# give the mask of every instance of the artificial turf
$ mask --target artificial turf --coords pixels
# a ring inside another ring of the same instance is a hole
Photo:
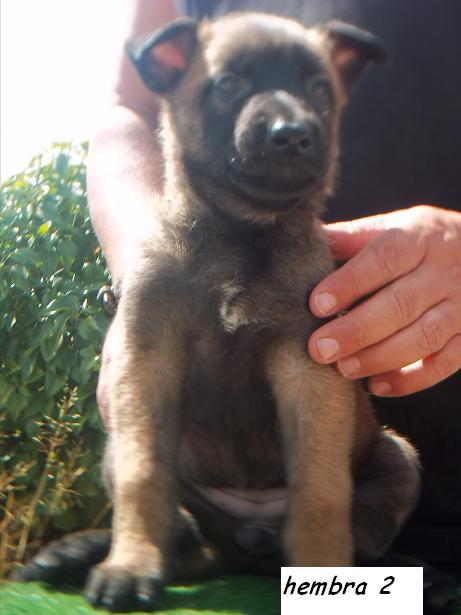
[[[228,575],[201,583],[167,587],[155,615],[278,615],[280,611],[280,582],[278,578]],[[101,609],[96,610],[91,607],[76,589],[58,590],[36,583],[5,583],[0,589],[0,615],[100,615],[108,612]],[[449,615],[461,615],[461,609],[456,609]]]
[[[164,593],[156,615],[192,615],[198,613],[202,615],[277,615],[280,611],[280,580],[275,578],[228,575],[202,583],[169,587]],[[99,615],[107,611],[92,609],[80,594],[74,590],[55,590],[36,583],[6,583],[0,589],[0,615]]]

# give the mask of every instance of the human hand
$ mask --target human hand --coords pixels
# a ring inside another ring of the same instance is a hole
[[[368,377],[368,388],[374,395],[401,396],[425,389],[443,380],[461,367],[461,213],[424,205],[381,215],[328,225],[326,229],[334,257],[348,262],[317,285],[310,295],[309,308],[318,317],[330,316],[346,309],[351,310],[314,331],[308,342],[308,352],[316,362],[326,364],[335,363],[343,375],[350,379]]]

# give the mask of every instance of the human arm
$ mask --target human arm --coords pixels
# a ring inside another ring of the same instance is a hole
[[[343,266],[319,283],[310,295],[309,308],[318,317],[332,316],[347,308],[351,311],[321,326],[309,339],[308,348],[311,357],[319,363],[335,363],[345,376],[352,379],[367,377],[369,390],[377,395],[396,396],[412,393],[430,387],[461,368],[461,213],[430,206],[419,206],[382,215],[329,225],[326,228],[335,258],[347,261]]]
[[[119,44],[119,57],[117,61],[111,102],[104,121],[90,141],[87,170],[89,208],[93,225],[104,253],[115,285],[119,282],[132,253],[132,247],[153,223],[152,207],[157,194],[162,191],[162,157],[155,133],[159,109],[158,100],[142,83],[124,50],[125,40],[153,31],[175,17],[173,0],[138,0],[130,4],[130,13],[127,17],[124,34]]]

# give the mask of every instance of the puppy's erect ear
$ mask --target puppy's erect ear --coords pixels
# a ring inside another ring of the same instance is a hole
[[[346,91],[350,91],[369,63],[384,64],[388,61],[388,49],[385,43],[378,37],[369,32],[348,24],[337,21],[333,21],[326,24],[325,29],[329,41],[331,57]]]
[[[165,93],[176,85],[186,71],[192,58],[197,42],[197,22],[188,18],[180,18],[171,22],[163,28],[159,30],[146,40],[128,42],[127,47],[128,53],[146,86],[151,90],[160,94]]]

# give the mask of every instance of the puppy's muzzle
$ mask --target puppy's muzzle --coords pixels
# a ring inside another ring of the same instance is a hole
[[[237,120],[234,138],[235,154],[232,162],[233,170],[237,173],[240,187],[244,185],[279,193],[292,194],[304,189],[321,176],[325,165],[326,147],[324,130],[317,114],[288,92],[280,91],[272,91],[254,95],[241,111]]]

